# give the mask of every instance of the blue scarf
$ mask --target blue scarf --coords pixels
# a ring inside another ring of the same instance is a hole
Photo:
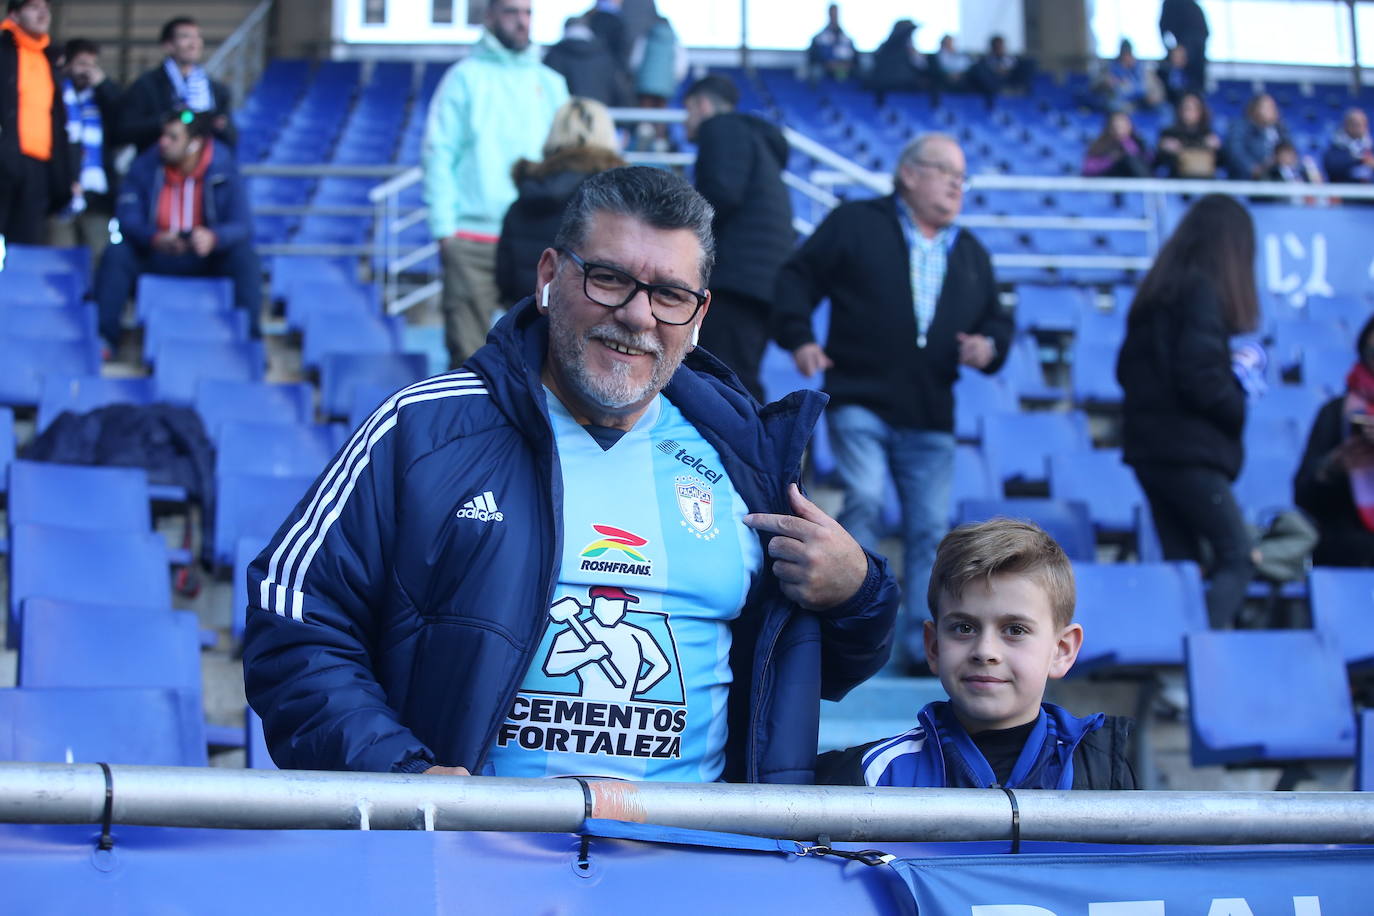
[[[62,92],[68,115],[66,128],[69,144],[81,144],[82,154],[79,181],[83,193],[104,194],[109,192],[108,179],[104,168],[103,155],[103,124],[100,111],[95,101],[95,90],[91,88],[78,92],[69,79],[64,81]],[[73,212],[80,212],[85,206],[84,197],[73,201]]]
[[[930,703],[919,712],[917,727],[902,735],[877,743],[864,753],[861,764],[866,785],[923,788],[990,788],[999,785],[994,771],[953,713],[947,701]],[[1073,755],[1084,736],[1100,728],[1106,717],[1100,713],[1081,719],[1052,704],[1045,703],[1005,784],[1010,788],[1072,789],[1073,779]]]
[[[188,76],[183,76],[180,69],[170,57],[164,61],[164,68],[171,82],[174,91],[181,105],[195,112],[203,112],[213,110],[215,103],[209,79],[202,66],[194,66]]]

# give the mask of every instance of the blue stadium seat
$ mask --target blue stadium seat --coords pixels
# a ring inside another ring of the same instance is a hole
[[[249,340],[249,315],[241,309],[211,312],[190,308],[168,306],[153,310],[144,322],[143,357],[146,363],[155,364],[156,354],[165,341],[208,343],[235,343]]]
[[[1301,361],[1301,376],[1304,385],[1332,396],[1344,393],[1346,386],[1346,378],[1354,361],[1353,345],[1336,348],[1332,347],[1324,348],[1308,347],[1303,350]]]
[[[356,313],[317,311],[307,317],[303,333],[301,357],[303,369],[318,370],[324,356],[329,353],[360,353],[383,354],[395,352],[400,349],[403,318]]]
[[[96,339],[96,314],[93,305],[79,304],[56,307],[41,305],[22,305],[5,300],[5,306],[0,311],[0,336],[66,341],[87,341]]]
[[[207,434],[214,441],[218,441],[220,426],[226,422],[237,421],[304,424],[312,421],[314,414],[314,390],[308,383],[276,383],[203,379],[197,384],[193,406],[200,418]]]
[[[378,309],[371,294],[357,282],[328,277],[314,278],[296,278],[288,285],[283,295],[287,325],[293,330],[304,330],[309,314],[317,311],[338,312],[349,312],[374,316],[378,314]]]
[[[159,533],[79,529],[27,524],[12,525],[9,560],[9,645],[19,644],[19,613],[23,600],[40,597],[68,601],[171,608],[171,588],[168,553],[164,539]]]
[[[320,280],[356,284],[356,267],[346,259],[295,255],[279,255],[272,258],[271,267],[271,295],[274,301],[284,301],[291,286],[298,280]],[[339,179],[325,179],[321,184],[330,181]]]
[[[9,408],[0,406],[0,482],[0,488],[8,487],[8,467],[15,457],[16,453],[16,437],[14,425],[14,412]]]
[[[1080,346],[1086,344],[1110,346],[1118,351],[1124,339],[1126,328],[1126,311],[1119,309],[1104,310],[1094,307],[1089,307],[1080,314],[1075,345]]]
[[[148,378],[108,378],[97,375],[85,376],[68,376],[54,373],[44,375],[38,407],[36,423],[37,432],[42,433],[62,412],[85,413],[113,404],[147,405],[153,402],[152,380]]]
[[[12,244],[5,248],[3,264],[4,272],[39,274],[71,274],[80,280],[83,292],[89,283],[92,270],[92,256],[89,246],[60,247],[56,246],[35,246]]]
[[[427,362],[423,354],[407,353],[371,354],[330,353],[323,357],[320,370],[321,414],[327,417],[347,417],[353,406],[353,390],[361,385],[388,387],[394,392],[426,377]]]
[[[245,738],[246,764],[249,769],[278,769],[271,757],[266,744],[261,718],[250,708],[246,708],[245,715],[245,722],[246,734]]]
[[[200,713],[201,679],[199,625],[194,612],[151,607],[112,606],[29,598],[23,605],[23,633],[19,644],[17,685],[23,687],[162,687],[194,694],[194,712]]]
[[[963,441],[979,441],[982,437],[983,418],[990,415],[1014,412],[1017,406],[1014,398],[999,376],[991,376],[976,370],[961,368],[959,377],[954,387],[955,409],[955,431],[957,438]]]
[[[0,730],[0,759],[27,762],[104,763],[130,765],[203,766],[208,763],[202,718],[189,712],[180,691],[154,688],[16,688],[0,689],[0,718],[8,727]]]
[[[1313,627],[1334,637],[1348,666],[1362,670],[1374,667],[1374,629],[1370,625],[1371,612],[1374,608],[1374,570],[1327,568],[1312,569],[1309,578]]]
[[[266,367],[266,358],[261,340],[220,343],[187,341],[167,339],[162,342],[155,356],[154,380],[158,400],[181,405],[191,405],[194,401],[197,383],[206,379],[253,382],[262,381]]]
[[[1029,401],[1055,403],[1060,402],[1066,394],[1063,390],[1047,383],[1034,339],[1028,335],[1021,335],[1013,340],[1007,360],[1001,373],[1018,398]]]
[[[219,428],[216,474],[247,474],[286,477],[315,477],[322,471],[336,451],[336,435],[329,425],[227,421]]]
[[[982,453],[975,446],[965,445],[957,445],[955,451],[950,503],[951,507],[951,522],[955,521],[959,506],[966,501],[982,502],[999,499],[1001,495],[1001,486],[993,481]]]
[[[1255,457],[1282,458],[1296,463],[1304,448],[1306,427],[1315,416],[1315,412],[1303,425],[1294,418],[1273,411],[1261,409],[1253,412],[1247,417],[1243,435],[1244,451],[1247,461]]]
[[[988,460],[995,479],[1004,483],[1011,481],[1046,481],[1049,473],[1048,462],[1053,455],[1087,450],[1091,448],[1086,419],[1081,412],[1061,412],[1007,413],[984,417],[983,451]]]
[[[60,341],[13,337],[0,337],[0,365],[5,368],[0,374],[0,404],[35,408],[41,398],[43,377],[47,375],[82,376],[99,376],[101,362],[99,345],[95,339],[80,341]]]
[[[1183,666],[1184,660],[1184,637],[1186,633],[1206,631],[1209,627],[1202,581],[1198,568],[1190,563],[1083,564],[1075,564],[1077,595],[1076,619],[1085,629],[1084,643],[1072,672],[1080,675],[1107,669]]]
[[[239,540],[246,537],[260,536],[264,542],[274,534],[300,499],[305,496],[314,482],[314,477],[294,477],[232,474],[218,474],[216,480],[216,509],[213,527],[213,555],[216,566],[226,569],[233,564]]]
[[[1089,563],[1095,560],[1095,539],[1087,507],[1080,502],[1045,499],[994,499],[990,500],[965,500],[958,504],[956,524],[985,521],[997,517],[1026,520],[1036,523],[1057,540],[1067,556],[1074,561]]]
[[[236,642],[241,642],[243,636],[248,599],[247,588],[247,571],[252,562],[271,540],[267,535],[240,537],[234,546],[232,604],[230,611],[230,624],[231,632]]]
[[[1275,630],[1189,633],[1185,638],[1191,736],[1191,759],[1195,766],[1230,765],[1271,765],[1310,760],[1349,760],[1355,751],[1355,724],[1344,660],[1333,636],[1319,631]]]
[[[348,424],[351,429],[356,429],[394,392],[391,388],[381,385],[359,385],[353,389],[353,404],[348,415]],[[825,425],[823,421],[817,425],[816,435],[821,434]]]
[[[1119,344],[1111,343],[1092,343],[1084,341],[1076,344],[1073,351],[1073,368],[1072,381],[1074,402],[1082,406],[1120,405],[1125,397],[1116,376],[1116,366]]]
[[[1332,298],[1316,297],[1309,298],[1306,303],[1308,321],[1341,326],[1348,332],[1348,338],[1352,340],[1364,324],[1374,313],[1374,305],[1361,298],[1340,296]]]
[[[8,524],[32,524],[107,531],[147,532],[151,530],[150,497],[146,470],[138,468],[82,466],[15,460],[9,467]]]
[[[1055,333],[1071,333],[1077,328],[1079,313],[1086,308],[1086,294],[1081,288],[1069,286],[1043,286],[1017,285],[1016,290],[1016,322],[1018,329]]]
[[[1245,518],[1253,524],[1262,525],[1277,512],[1291,508],[1294,504],[1292,481],[1298,465],[1298,458],[1259,454],[1247,456],[1240,475],[1233,485],[1233,492]]]
[[[203,311],[231,311],[234,302],[232,282],[226,278],[190,277],[144,274],[139,277],[136,292],[136,313],[140,320],[146,320],[150,313],[161,308],[192,309]]]
[[[1057,453],[1050,456],[1050,494],[1055,499],[1080,501],[1088,507],[1090,516],[1098,531],[1116,533],[1134,532],[1138,536],[1142,517],[1148,510],[1147,501],[1132,470],[1124,464],[1120,450],[1092,449]]]
[[[1271,360],[1277,360],[1280,368],[1285,369],[1297,366],[1303,361],[1303,355],[1311,349],[1325,354],[1343,350],[1349,355],[1347,362],[1354,363],[1353,333],[1339,324],[1308,320],[1284,320],[1275,322],[1272,333],[1274,350],[1270,353]]]
[[[1363,709],[1359,715],[1359,727],[1358,750],[1354,787],[1357,791],[1374,792],[1374,709]]]
[[[0,271],[0,299],[8,305],[34,307],[74,307],[80,303],[85,292],[85,280],[72,273],[34,273],[8,268]]]
[[[1278,384],[1270,386],[1263,395],[1248,405],[1247,425],[1259,423],[1271,426],[1286,421],[1305,438],[1316,416],[1326,399],[1320,391],[1303,386]]]

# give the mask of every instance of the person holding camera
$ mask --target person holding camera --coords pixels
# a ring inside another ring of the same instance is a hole
[[[1312,559],[1318,566],[1374,567],[1374,317],[1366,322],[1357,339],[1358,358],[1347,378],[1347,391],[1326,403],[1314,419],[1303,460],[1294,480],[1295,502],[1316,522],[1320,538]]]
[[[245,189],[232,152],[213,138],[211,118],[186,110],[166,115],[157,145],[136,158],[123,182],[116,204],[119,242],[108,246],[98,266],[95,285],[100,334],[113,353],[120,341],[123,309],[143,273],[229,278],[233,282],[235,305],[246,310],[255,334],[261,303],[261,270],[252,243],[251,217]]]

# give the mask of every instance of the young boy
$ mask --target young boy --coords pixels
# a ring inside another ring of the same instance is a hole
[[[1137,784],[1125,749],[1132,721],[1100,714],[1078,719],[1059,707],[1042,701],[1048,679],[1064,677],[1075,661],[1084,636],[1081,626],[1073,622],[1075,590],[1071,563],[1054,539],[1034,525],[1002,518],[954,529],[939,545],[928,589],[928,602],[933,620],[923,624],[927,660],[951,699],[931,703],[919,712],[917,725],[901,735],[821,755],[816,766],[818,784],[923,787],[1083,789],[1133,789]]]

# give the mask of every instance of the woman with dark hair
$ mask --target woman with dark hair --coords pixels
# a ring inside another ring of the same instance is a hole
[[[1148,177],[1150,170],[1150,156],[1144,141],[1135,130],[1130,115],[1123,111],[1116,111],[1108,115],[1101,133],[1088,148],[1083,165],[1083,175],[1091,177]]]
[[[1211,113],[1203,98],[1197,92],[1186,92],[1176,104],[1174,123],[1161,131],[1156,157],[1156,166],[1163,168],[1169,178],[1213,179],[1216,175],[1218,155],[1223,143],[1213,129]]]
[[[1210,548],[1208,608],[1213,627],[1229,627],[1241,608],[1252,572],[1250,537],[1230,486],[1241,469],[1247,394],[1233,366],[1230,338],[1257,328],[1258,306],[1254,275],[1255,238],[1251,215],[1233,197],[1209,194],[1192,205],[1158,255],[1139,288],[1129,311],[1126,337],[1118,358],[1117,375],[1124,392],[1122,437],[1125,462],[1132,466],[1147,498],[1166,559],[1203,561],[1202,543]]]
[[[1316,565],[1374,567],[1374,317],[1363,326],[1357,339],[1357,360],[1346,380],[1347,392],[1324,404],[1313,422],[1304,458],[1294,480],[1295,502],[1317,523],[1320,539],[1312,559]]]

